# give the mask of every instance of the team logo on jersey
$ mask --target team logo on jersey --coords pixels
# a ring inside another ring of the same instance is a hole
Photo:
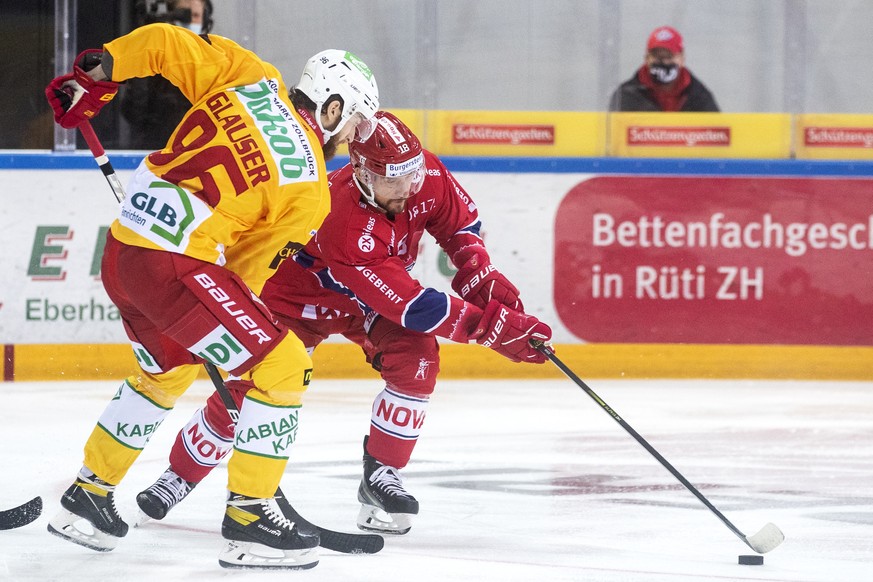
[[[187,248],[190,236],[200,224],[212,215],[212,210],[206,203],[179,186],[162,180],[149,170],[143,162],[137,170],[128,189],[133,193],[123,201],[120,216],[120,223],[163,249],[175,252]]]
[[[375,247],[375,243],[373,237],[369,234],[362,234],[358,241],[358,246],[361,251],[369,253],[373,251]]]
[[[269,268],[274,270],[278,268],[281,263],[286,259],[293,256],[303,249],[304,245],[298,242],[288,241],[284,247],[276,253],[275,258],[270,262]]]
[[[376,225],[376,221],[374,217],[370,216],[366,225],[358,241],[358,245],[361,251],[369,253],[375,249],[375,242],[372,233],[374,230]]]
[[[419,362],[419,366],[414,378],[418,380],[426,380],[427,378],[429,366],[431,362],[422,357]]]
[[[256,84],[234,88],[236,94],[260,132],[271,153],[271,157],[279,170],[278,183],[282,185],[293,183],[319,181],[317,160],[305,131],[288,107],[278,96],[278,84],[275,79],[266,79]]]

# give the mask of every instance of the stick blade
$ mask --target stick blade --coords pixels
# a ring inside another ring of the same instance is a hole
[[[750,536],[746,536],[745,540],[749,547],[760,554],[764,554],[771,551],[780,545],[784,541],[785,537],[781,530],[774,523],[768,523],[759,531],[755,534]]]
[[[7,530],[21,527],[34,521],[41,516],[43,507],[42,498],[38,496],[33,499],[17,507],[4,511],[0,511],[0,530]]]

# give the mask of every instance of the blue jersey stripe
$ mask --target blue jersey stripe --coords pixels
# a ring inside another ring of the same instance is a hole
[[[481,238],[480,232],[481,226],[481,221],[477,220],[476,222],[465,227],[458,232],[458,234],[463,233],[471,234]]]
[[[311,255],[302,249],[293,256],[293,260],[300,265],[303,269],[310,269],[313,265],[316,259]]]
[[[448,316],[451,305],[449,295],[427,287],[421,294],[408,304],[403,314],[401,323],[403,327],[424,333],[430,332],[439,326]]]

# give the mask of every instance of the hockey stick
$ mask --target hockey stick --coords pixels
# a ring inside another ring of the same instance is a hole
[[[384,539],[376,534],[357,534],[334,531],[313,524],[304,518],[293,508],[279,487],[276,493],[276,500],[288,518],[301,524],[304,529],[313,529],[317,531],[320,537],[320,546],[327,549],[343,553],[358,554],[371,554],[379,552],[384,546]],[[238,419],[239,413],[237,405],[226,386],[216,366],[210,362],[204,364],[212,382],[234,422]]]
[[[90,123],[87,121],[79,125],[79,129],[100,169],[103,173],[118,202],[122,202],[126,196],[120,180],[114,170],[111,163],[93,129]]]
[[[332,531],[313,524],[301,516],[278,489],[276,494],[277,502],[281,506],[287,517],[318,532],[321,538],[320,545],[326,549],[344,553],[372,554],[382,550],[385,540],[377,534],[355,534]],[[94,158],[104,175],[118,202],[125,200],[124,189],[90,123],[86,121],[79,128]],[[204,365],[214,385],[235,424],[238,419],[239,412],[216,367],[209,362]]]
[[[28,524],[39,518],[42,512],[43,506],[42,498],[38,496],[21,505],[8,510],[0,511],[0,530],[6,530],[18,528]]]
[[[764,554],[778,547],[784,539],[784,535],[777,526],[771,523],[766,524],[762,529],[752,536],[746,536],[732,523],[653,447],[626,422],[581,379],[560,360],[549,346],[541,342],[531,341],[532,345],[543,354],[569,378],[583,390],[662,465],[708,508],[714,514],[739,538],[754,551],[760,554]]]

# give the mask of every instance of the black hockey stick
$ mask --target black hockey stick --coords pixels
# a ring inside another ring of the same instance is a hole
[[[6,510],[0,511],[0,530],[6,530],[18,528],[28,524],[39,518],[42,512],[43,506],[42,498],[38,496],[19,506]]]
[[[320,546],[327,549],[343,553],[358,554],[371,554],[379,552],[384,547],[384,539],[376,534],[361,534],[347,533],[330,530],[313,524],[304,518],[291,506],[279,487],[276,492],[276,500],[288,518],[300,524],[303,529],[316,530],[320,537]],[[235,424],[238,419],[239,413],[238,408],[223,380],[216,366],[210,363],[204,365],[214,385]]]
[[[384,538],[375,534],[355,534],[332,531],[313,524],[301,516],[293,507],[279,489],[276,494],[277,500],[287,517],[319,533],[321,546],[327,549],[343,553],[371,554],[380,551],[384,545]],[[92,127],[89,122],[83,122],[79,128],[92,154],[119,202],[125,200],[125,193],[122,184]],[[235,424],[238,419],[238,410],[217,369],[213,364],[207,363],[205,367],[229,413]]]
[[[560,360],[549,346],[541,342],[531,341],[532,345],[543,354],[569,378],[581,388],[606,412],[693,494],[739,538],[754,551],[763,554],[768,552],[779,546],[784,539],[784,535],[777,526],[771,523],[766,524],[762,529],[752,536],[746,536],[732,523],[653,447],[626,422],[581,379]]]

